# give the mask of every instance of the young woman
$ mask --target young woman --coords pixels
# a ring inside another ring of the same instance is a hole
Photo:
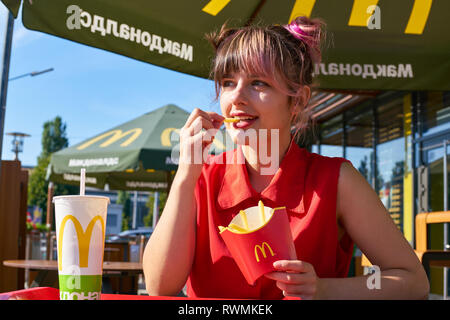
[[[313,66],[321,60],[320,45],[324,25],[318,20],[299,17],[288,25],[260,27],[251,26],[237,29],[225,29],[209,37],[216,50],[213,71],[222,114],[194,109],[180,133],[180,162],[161,218],[145,250],[143,263],[147,289],[150,295],[176,295],[187,282],[188,297],[280,299],[287,297],[299,297],[303,299],[421,299],[427,297],[429,286],[425,272],[411,247],[394,224],[377,195],[354,167],[346,159],[324,157],[299,148],[295,141],[296,135],[302,133],[309,120],[309,111],[306,107],[310,97]],[[220,236],[218,226],[226,226],[239,211],[258,204],[259,199],[268,207],[286,206],[298,260],[279,260],[274,263],[274,272],[262,276],[253,287],[248,285]],[[199,162],[192,161],[190,156],[200,144],[202,152],[211,145],[206,133],[220,128],[226,118],[235,118],[232,123],[225,123],[227,130],[239,145],[236,149]],[[373,288],[367,284],[368,276],[347,278],[354,243],[381,271],[380,288]],[[258,143],[252,143],[247,139],[239,141],[239,135],[256,131]],[[261,145],[269,154],[269,163],[261,158]],[[266,170],[274,163],[279,164],[278,170]],[[267,129],[267,135],[259,134]],[[296,134],[291,134],[293,126]]]

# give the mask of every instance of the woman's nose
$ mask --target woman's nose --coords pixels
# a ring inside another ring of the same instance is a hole
[[[231,101],[233,105],[246,105],[248,102],[248,96],[246,90],[246,88],[240,84],[233,89],[231,96]]]

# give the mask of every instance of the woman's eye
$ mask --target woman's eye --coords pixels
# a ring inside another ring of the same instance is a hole
[[[229,80],[223,80],[222,83],[222,87],[229,87],[233,85],[233,82]]]
[[[254,80],[253,82],[252,80],[252,85],[257,86],[267,86],[269,85],[265,82],[261,80]]]

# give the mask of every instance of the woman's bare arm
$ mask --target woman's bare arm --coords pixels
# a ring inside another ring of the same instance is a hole
[[[150,295],[160,295],[164,296],[175,295],[180,291],[185,283],[190,272],[195,251],[196,219],[196,209],[194,193],[195,185],[195,181],[178,176],[176,176],[174,180],[162,215],[145,249],[143,260],[143,266],[147,290]]]
[[[375,192],[357,170],[347,163],[342,163],[338,187],[337,214],[340,223],[361,251],[366,255],[373,265],[379,266],[381,273],[380,289],[374,288],[367,283],[369,275],[360,277],[337,279],[320,279],[317,291],[321,293],[319,298],[346,299],[423,299],[428,296],[429,288],[428,279],[420,262],[409,244],[393,222],[387,211]]]

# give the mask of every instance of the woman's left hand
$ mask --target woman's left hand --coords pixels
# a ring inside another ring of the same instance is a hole
[[[273,264],[277,271],[266,274],[265,276],[270,279],[275,280],[278,288],[282,291],[284,296],[299,297],[304,300],[309,300],[317,298],[318,286],[319,279],[316,274],[313,266],[309,263],[298,260],[278,260]]]

